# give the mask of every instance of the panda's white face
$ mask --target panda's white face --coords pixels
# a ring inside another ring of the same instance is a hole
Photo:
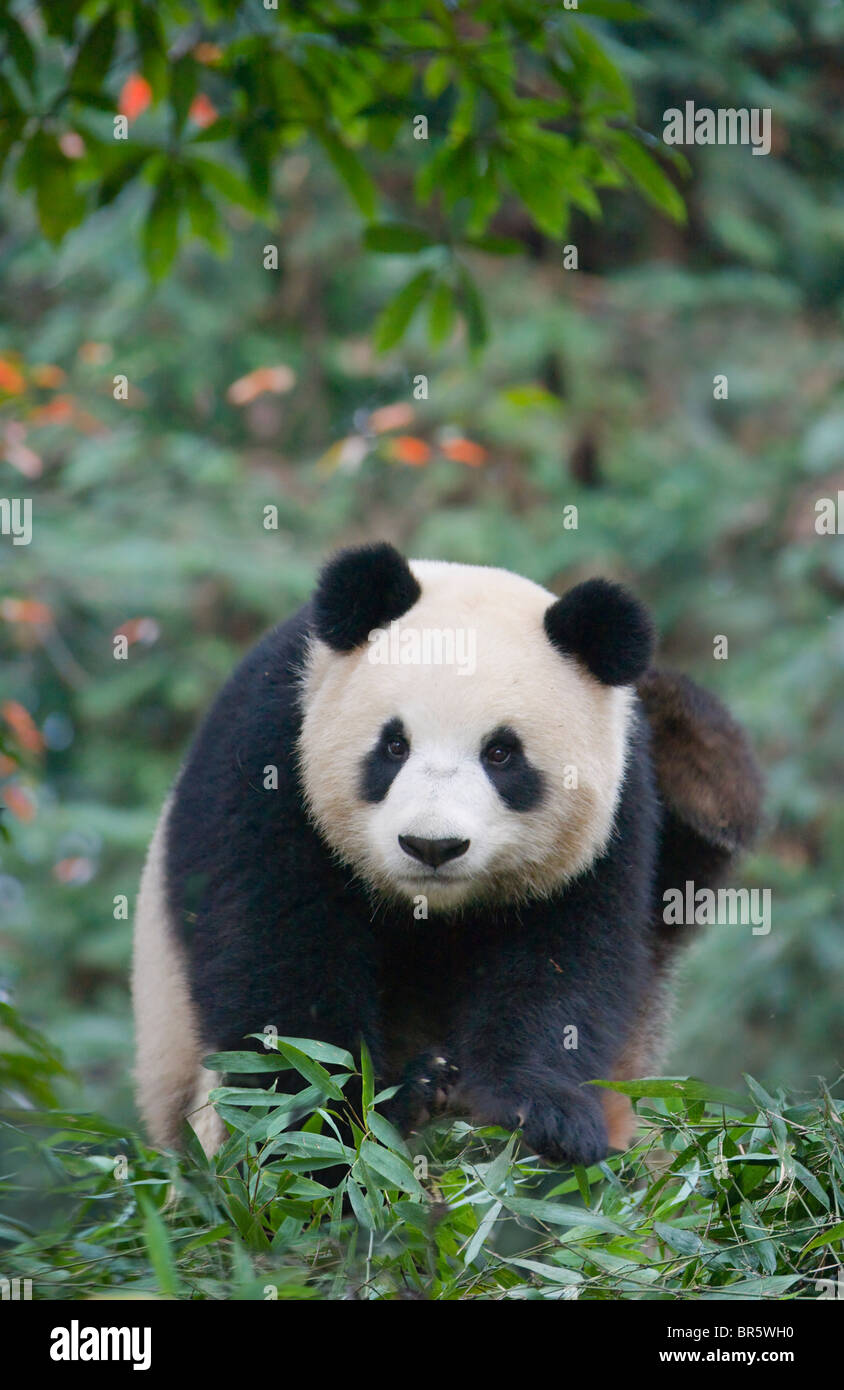
[[[330,847],[376,891],[412,901],[423,895],[431,911],[448,910],[476,900],[510,900],[547,893],[591,863],[607,844],[622,779],[631,699],[629,688],[604,686],[577,661],[554,649],[543,628],[543,616],[555,596],[529,581],[502,570],[413,560],[409,566],[422,589],[421,597],[386,637],[342,654],[316,639],[311,643],[304,680],[300,765],[309,811]]]

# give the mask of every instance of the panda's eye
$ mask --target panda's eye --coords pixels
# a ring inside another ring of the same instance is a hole
[[[499,767],[506,765],[510,760],[512,753],[512,749],[503,744],[493,743],[484,750],[484,757],[486,761],[494,766]]]
[[[393,736],[388,741],[386,745],[386,751],[391,758],[398,759],[404,759],[409,752],[409,746],[406,739],[401,736]]]

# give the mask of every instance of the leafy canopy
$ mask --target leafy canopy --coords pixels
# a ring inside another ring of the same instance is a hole
[[[376,340],[383,351],[398,341],[421,303],[428,301],[431,340],[442,342],[459,310],[475,348],[485,341],[483,305],[461,251],[518,252],[521,241],[495,233],[495,219],[506,199],[545,237],[564,238],[572,210],[600,217],[600,190],[630,184],[672,219],[683,220],[683,200],[652,151],[657,142],[636,126],[633,93],[596,32],[595,22],[635,20],[644,12],[620,0],[482,0],[468,6],[391,0],[372,3],[241,4],[235,0],[70,0],[0,7],[0,160],[19,191],[34,197],[43,234],[54,243],[138,180],[151,186],[141,237],[146,267],[155,280],[167,275],[185,238],[197,236],[223,255],[228,245],[220,210],[242,209],[284,232],[284,209],[272,175],[281,155],[298,145],[328,161],[367,224],[365,244],[372,252],[412,254],[421,260],[379,322]],[[412,211],[411,224],[392,215],[395,203]]]

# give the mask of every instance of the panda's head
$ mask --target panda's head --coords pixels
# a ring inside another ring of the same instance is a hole
[[[312,638],[303,677],[300,769],[309,812],[328,844],[375,892],[412,900],[424,895],[432,911],[450,910],[475,901],[508,901],[548,893],[592,863],[607,844],[623,777],[634,683],[649,664],[653,636],[648,613],[626,590],[602,580],[587,581],[560,598],[507,570],[438,562],[406,561],[389,545],[382,544],[341,552],[324,569],[315,595]]]

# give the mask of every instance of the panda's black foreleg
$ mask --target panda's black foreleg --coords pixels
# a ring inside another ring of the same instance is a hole
[[[610,945],[587,922],[581,930],[572,922],[568,934],[537,953],[535,936],[502,945],[486,959],[461,1007],[452,1059],[460,1069],[460,1094],[475,1123],[493,1123],[522,1131],[527,1147],[554,1163],[590,1165],[606,1157],[609,1145],[601,1088],[587,1084],[596,1079],[609,1079],[622,1042],[630,1030],[647,985],[649,966],[646,944],[619,924],[617,939]]]
[[[249,1051],[268,1054],[276,1037],[311,1039],[346,1049],[358,1065],[361,1039],[366,1040],[377,1075],[383,1072],[383,1042],[378,980],[378,950],[362,908],[357,914],[347,902],[325,896],[279,923],[270,903],[253,902],[240,920],[210,912],[198,922],[192,941],[192,985],[206,1053]],[[352,1135],[347,1114],[361,1118],[361,1079],[353,1077],[344,1086],[345,1103],[327,1102],[341,1116],[344,1141]],[[293,1095],[307,1088],[308,1080],[293,1069],[278,1072],[278,1092]],[[273,1083],[273,1072],[228,1074],[227,1084],[264,1087]]]

